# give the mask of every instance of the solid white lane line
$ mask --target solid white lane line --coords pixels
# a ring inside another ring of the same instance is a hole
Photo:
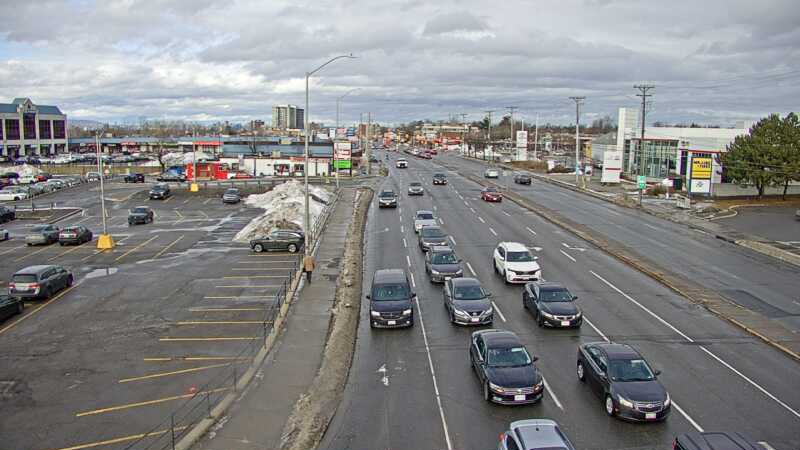
[[[661,231],[660,229],[654,226],[647,223],[644,223],[644,227],[645,226],[652,229],[657,231]]]
[[[407,243],[406,238],[403,238],[403,242],[404,248],[407,248]]]
[[[542,377],[544,384],[545,389],[547,390],[551,398],[559,409],[564,410],[564,408],[560,401],[551,388],[549,384],[544,377]]]
[[[410,256],[408,255],[406,256],[407,260],[407,264],[410,269],[411,265]]]
[[[576,262],[576,259],[575,259],[570,255],[562,250],[559,249],[560,252],[565,256],[571,260],[571,261]]]
[[[528,231],[534,235],[537,235],[537,233],[532,229],[528,227],[526,227],[527,231]]]
[[[497,236],[497,234],[494,229],[490,227],[489,230],[494,236]]]
[[[509,212],[503,211],[502,212],[503,214],[509,217],[511,217],[511,214],[507,213]]]
[[[491,301],[495,311],[496,311],[503,322],[506,322],[506,318],[505,317],[500,309],[494,301]]]
[[[704,346],[701,345],[697,347],[716,360],[774,401],[800,419],[800,413],[778,398],[764,388],[716,355]],[[589,272],[602,281],[621,295],[639,307],[660,322],[688,341],[694,343],[695,341],[659,316],[643,305],[600,276],[593,271]]]
[[[419,315],[419,320],[430,370],[437,404],[448,450],[452,450],[453,449],[451,440],[444,411],[436,377],[435,369],[433,363],[426,330],[424,323],[423,314],[421,306],[421,302],[419,299],[415,302],[417,307]]]
[[[673,407],[682,415],[683,415],[686,420],[699,432],[704,432],[704,429],[685,412],[673,399],[671,402]]]
[[[584,315],[583,321],[587,323],[604,341],[609,342],[610,342],[610,339],[591,322]]]
[[[485,224],[486,223],[484,219],[480,216],[478,216],[478,220],[483,223]]]
[[[768,442],[764,441],[759,441],[756,443],[760,445],[763,447],[767,450],[775,450],[775,448],[771,446]]]
[[[410,273],[411,280],[412,286],[412,287],[416,288],[415,280],[414,277],[413,273]]]
[[[467,267],[472,274],[473,277],[476,277],[477,275],[475,271],[473,269],[470,263],[468,262],[466,263]]]
[[[401,233],[404,233],[404,227],[405,226],[401,225]]]
[[[402,225],[403,220],[402,215],[400,215],[399,217],[399,221]]]
[[[449,236],[450,241],[452,242],[454,246],[457,245],[455,239],[451,236]]]

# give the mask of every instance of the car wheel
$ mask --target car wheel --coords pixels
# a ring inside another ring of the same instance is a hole
[[[17,305],[17,314],[22,314],[24,310],[24,304],[22,300],[20,300]]]
[[[289,244],[287,248],[290,253],[296,253],[298,249],[296,244]]]
[[[264,248],[262,244],[256,244],[253,246],[253,250],[258,253],[260,253],[264,251]]]
[[[613,400],[611,396],[610,395],[606,395],[605,402],[605,411],[607,415],[612,417],[615,415],[614,408]]]
[[[582,382],[586,381],[585,380],[585,370],[582,362],[578,360],[576,372],[578,379]]]
[[[507,273],[505,269],[504,269],[501,274],[503,278],[503,280],[505,284],[509,284],[508,278],[507,277]]]
[[[451,323],[455,324],[456,322],[455,318],[454,313],[451,309],[449,312],[449,318]]]

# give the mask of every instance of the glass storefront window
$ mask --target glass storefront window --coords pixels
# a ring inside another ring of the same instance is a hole
[[[666,178],[673,174],[678,166],[676,160],[677,156],[678,144],[678,140],[644,140],[644,156],[640,151],[641,145],[641,140],[632,140],[630,144],[631,149],[627,152],[634,151],[633,166],[628,171],[635,174],[639,173],[638,168],[641,160],[643,160],[642,174],[649,178],[660,179]]]

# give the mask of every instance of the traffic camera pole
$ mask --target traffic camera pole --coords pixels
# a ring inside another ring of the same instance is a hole
[[[100,250],[109,250],[114,248],[115,244],[111,235],[108,234],[105,203],[104,196],[104,176],[103,165],[100,148],[100,138],[99,134],[96,134],[96,154],[100,183],[100,190],[101,210],[103,233],[98,237],[97,248]]]

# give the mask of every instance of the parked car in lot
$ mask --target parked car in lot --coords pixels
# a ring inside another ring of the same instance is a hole
[[[484,171],[484,177],[488,179],[492,178],[496,179],[499,178],[499,170],[494,168],[489,168]]]
[[[547,419],[529,419],[512,422],[509,427],[509,429],[500,435],[500,442],[497,450],[576,450],[555,421]]]
[[[101,177],[99,172],[87,172],[85,176],[87,182],[99,182]]]
[[[543,378],[534,364],[539,358],[532,357],[516,335],[510,331],[494,329],[475,331],[471,335],[470,355],[471,365],[482,386],[484,399],[490,402],[509,405],[534,403],[540,401],[543,395]]]
[[[502,202],[503,197],[502,193],[497,190],[496,188],[492,187],[484,187],[481,192],[481,197],[483,201],[490,202]]]
[[[29,198],[28,192],[26,188],[19,186],[8,186],[0,190],[0,201],[14,201],[23,200]]]
[[[24,311],[24,304],[22,299],[11,296],[4,294],[0,294],[0,323],[15,315],[20,314]]]
[[[50,224],[43,224],[41,225],[35,225],[26,235],[25,241],[27,246],[38,245],[47,245],[58,242],[59,232],[59,228]]]
[[[256,238],[250,241],[250,247],[253,251],[258,253],[273,250],[287,251],[291,253],[295,253],[304,247],[304,235],[302,232],[293,230],[275,230],[267,236]]]
[[[523,306],[534,314],[539,327],[580,327],[582,323],[582,312],[575,303],[578,297],[571,294],[562,283],[537,281],[526,284],[522,296]]]
[[[425,269],[431,282],[438,282],[442,283],[452,278],[463,277],[463,268],[460,260],[456,255],[454,250],[447,246],[433,246],[425,255]]]
[[[0,241],[6,241],[10,239],[10,234],[8,230],[6,229],[0,229]]]
[[[89,229],[81,225],[75,225],[66,227],[60,230],[58,237],[58,241],[61,246],[72,244],[77,245],[92,241],[93,235]]]
[[[795,216],[796,220],[800,220],[800,209],[797,209],[795,213]]]
[[[28,299],[47,299],[62,290],[72,285],[74,280],[72,273],[61,266],[53,265],[37,265],[30,266],[18,271],[13,275],[9,284],[9,295],[17,298]]]
[[[396,162],[396,167],[399,168],[406,168],[408,167],[408,163],[406,159],[404,158],[399,158]]]
[[[579,380],[586,383],[594,393],[602,399],[606,414],[634,421],[658,421],[666,419],[670,412],[671,402],[669,395],[657,378],[660,372],[652,369],[642,356],[628,344],[597,342],[580,345],[578,349],[577,364],[577,375]]]
[[[692,432],[681,434],[675,437],[672,448],[674,450],[765,450],[758,443],[738,432],[705,431],[703,432]]]
[[[479,281],[474,278],[453,278],[446,281],[443,288],[443,301],[449,315],[450,322],[455,324],[472,325],[484,325],[493,323],[493,306],[490,298],[491,294],[483,289]]]
[[[397,208],[397,197],[396,193],[392,190],[382,190],[378,196],[378,200],[379,208]]]
[[[431,247],[438,246],[449,246],[449,236],[438,226],[423,226],[418,234],[418,243],[419,247],[423,252],[427,252]]]
[[[435,173],[432,178],[432,184],[435,185],[447,185],[448,181],[447,180],[446,174],[442,173]]]
[[[532,255],[529,249],[520,243],[512,242],[502,242],[498,244],[493,253],[493,264],[495,272],[502,276],[506,283],[525,283],[531,281],[537,281],[541,280],[541,269],[537,261],[538,257]]]
[[[522,173],[517,173],[519,174],[515,174],[513,179],[515,184],[523,184],[530,185],[532,181],[531,175]]]
[[[388,328],[413,326],[414,320],[413,303],[416,298],[416,294],[412,290],[407,274],[403,269],[381,269],[375,271],[369,293],[365,296],[370,302],[370,328]]]
[[[150,207],[146,206],[137,206],[129,210],[128,219],[128,225],[143,224],[152,223],[154,220],[154,212]]]
[[[0,223],[2,223],[9,222],[16,219],[16,215],[15,211],[11,209],[4,206],[0,205]]]
[[[125,183],[145,183],[145,175],[141,173],[131,173],[133,174],[129,174],[125,175],[124,180]]]
[[[241,200],[241,194],[238,188],[229,188],[223,193],[222,199],[223,203],[228,204],[238,204]]]
[[[182,182],[186,181],[186,175],[171,171],[167,171],[157,176],[157,181],[162,182]]]
[[[431,211],[425,210],[419,210],[415,212],[414,221],[414,229],[415,233],[419,233],[420,229],[425,226],[436,226],[437,222],[435,217]]]
[[[167,184],[160,183],[152,187],[149,192],[149,197],[151,200],[158,199],[164,200],[171,196],[171,190]]]
[[[424,190],[422,184],[419,182],[412,182],[409,184],[408,191],[408,195],[420,195],[418,196],[424,195]]]

